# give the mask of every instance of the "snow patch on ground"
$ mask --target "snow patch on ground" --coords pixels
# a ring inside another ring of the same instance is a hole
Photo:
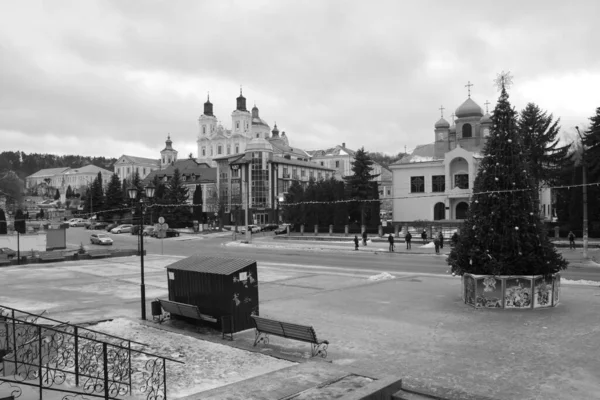
[[[142,325],[134,321],[122,318],[98,324],[93,329],[121,337],[130,338],[148,345],[143,351],[176,359],[186,363],[181,365],[173,362],[167,362],[167,379],[168,397],[173,398],[182,397],[240,381],[291,366],[296,364],[257,353],[234,348],[226,345],[205,341],[188,336]],[[133,355],[134,369],[140,369],[149,358]]]
[[[435,248],[435,244],[432,242],[430,242],[428,243],[419,247],[423,248]]]
[[[369,277],[368,280],[372,281],[376,281],[393,279],[395,278],[394,276],[386,272],[383,272],[383,273],[375,275]]]
[[[600,281],[584,280],[572,280],[561,278],[561,283],[564,284],[580,285],[591,286],[600,286]]]

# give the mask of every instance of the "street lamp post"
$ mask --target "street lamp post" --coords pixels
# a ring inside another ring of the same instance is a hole
[[[587,195],[587,170],[585,152],[585,147],[583,143],[583,137],[580,132],[578,126],[575,126],[576,129],[580,138],[582,147],[582,173],[583,187],[582,185],[583,193],[583,258],[587,260],[588,254],[588,218]]]
[[[136,206],[139,217],[139,230],[138,232],[140,244],[141,282],[140,288],[141,296],[141,316],[142,320],[146,320],[146,305],[145,294],[144,271],[144,259],[143,236],[143,219],[146,209],[146,205],[142,197],[140,199]],[[145,198],[150,199],[154,197],[155,187],[151,184],[145,187]],[[128,194],[130,199],[134,200],[137,198],[138,192],[136,187],[133,186],[128,189]]]

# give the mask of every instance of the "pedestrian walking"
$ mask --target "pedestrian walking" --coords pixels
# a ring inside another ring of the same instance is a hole
[[[568,235],[569,243],[569,247],[570,249],[574,249],[576,248],[575,241],[575,236],[573,232],[571,230]]]
[[[367,234],[366,229],[362,234],[363,241],[363,245],[366,246],[367,246]]]
[[[438,235],[438,237],[440,244],[440,249],[443,249],[444,239],[444,237],[441,231],[440,231]]]
[[[457,244],[459,237],[457,232],[455,231],[451,238],[451,245],[454,246]]]
[[[392,234],[390,233],[388,237],[389,246],[389,250],[390,252],[394,252],[394,238]]]
[[[407,249],[411,249],[411,243],[412,235],[408,231],[407,234],[405,236],[406,247]]]
[[[422,239],[424,244],[427,244],[427,234],[426,230],[423,230],[422,235],[421,233],[421,237]]]
[[[434,237],[434,240],[433,240],[435,248],[435,252],[436,254],[440,254],[440,241],[438,237]]]
[[[354,241],[355,245],[355,250],[358,250],[359,248],[359,240],[357,236],[355,235]]]

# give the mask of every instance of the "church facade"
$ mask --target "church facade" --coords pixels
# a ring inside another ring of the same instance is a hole
[[[294,159],[309,161],[310,157],[304,150],[289,148],[289,141],[284,131],[280,136],[275,123],[273,138],[271,135],[271,130],[268,124],[259,116],[259,110],[255,104],[250,113],[246,107],[246,100],[241,91],[236,100],[236,109],[231,113],[232,122],[231,129],[225,129],[218,121],[213,111],[213,105],[208,97],[203,113],[199,118],[199,132],[197,141],[198,147],[197,160],[201,163],[206,163],[213,167],[217,166],[215,159],[245,153],[248,142],[255,138],[268,139],[277,139],[278,144],[290,153]]]
[[[487,111],[484,115],[482,108],[471,99],[470,95],[455,111],[456,120],[451,124],[442,117],[434,124],[434,142],[417,146],[413,152],[390,166],[393,177],[393,223],[400,223],[420,220],[427,221],[461,221],[466,217],[475,179],[482,157],[483,149],[492,128],[492,119]],[[540,191],[540,215],[547,220],[551,219],[553,213],[550,193],[548,189]]]

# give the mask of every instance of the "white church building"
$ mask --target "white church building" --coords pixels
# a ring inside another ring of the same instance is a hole
[[[456,119],[452,126],[443,117],[435,123],[434,130],[435,142],[417,146],[412,153],[391,165],[393,186],[393,222],[398,223],[421,220],[426,221],[460,221],[466,217],[474,183],[482,156],[483,150],[493,122],[489,113],[484,114],[482,108],[471,99],[470,94],[468,99],[455,110]],[[540,216],[548,221],[553,214],[550,190],[541,190]]]

